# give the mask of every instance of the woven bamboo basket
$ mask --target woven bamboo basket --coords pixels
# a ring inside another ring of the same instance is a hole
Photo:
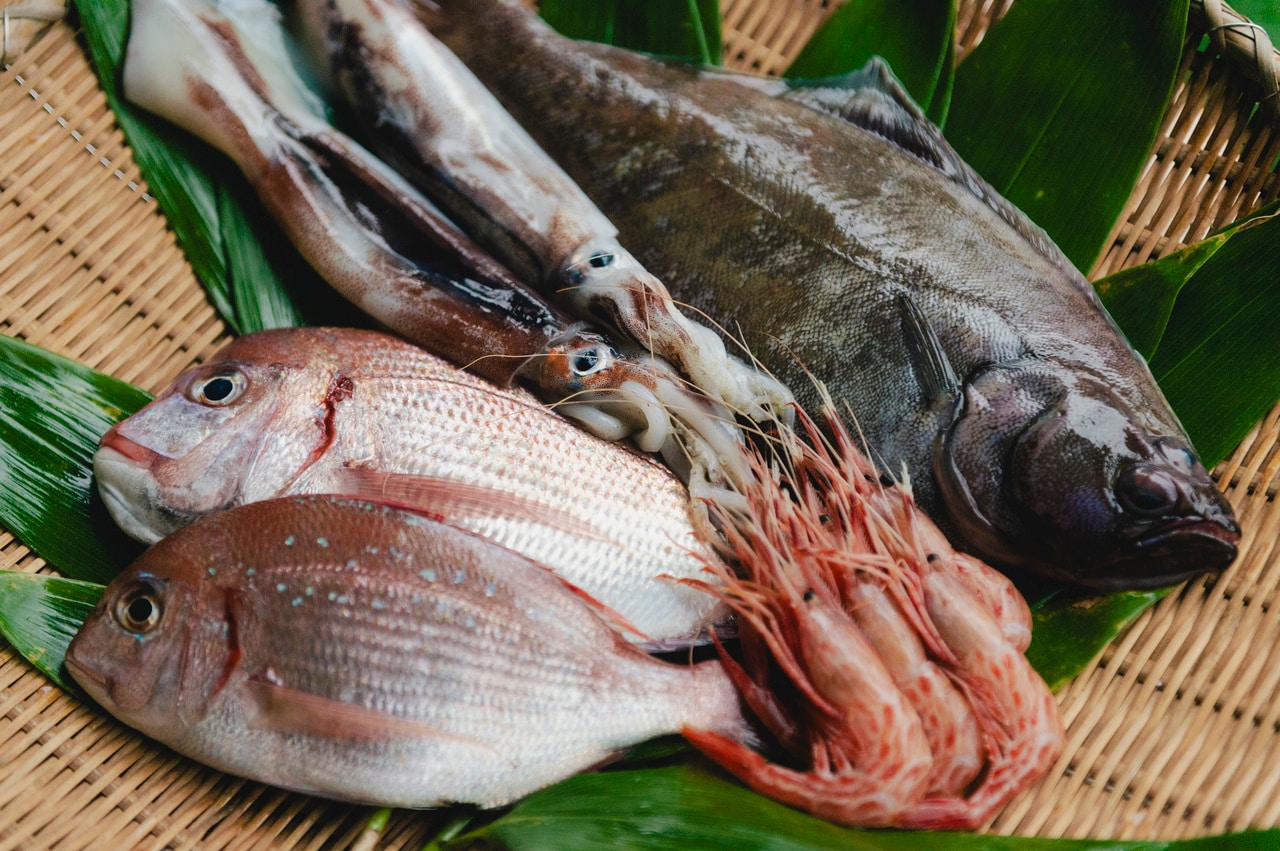
[[[995,833],[1054,837],[1177,838],[1280,824],[1280,618],[1280,556],[1272,551],[1280,531],[1280,406],[1214,471],[1245,528],[1240,559],[1220,580],[1191,582],[1150,610],[1058,695],[1068,729],[1064,755],[1039,785],[1010,804],[988,829]],[[0,329],[153,391],[218,348],[229,335],[200,289],[132,160],[71,28],[57,22],[0,74]],[[437,814],[396,812],[382,833],[363,835],[370,810],[283,792],[201,768],[136,735],[97,710],[62,694],[5,647],[0,650],[0,851],[13,848],[373,848],[417,848],[440,827]],[[1280,181],[1271,169],[1280,151],[1280,119],[1276,118],[1277,58],[1269,42],[1217,1],[1192,3],[1192,28],[1177,89],[1138,186],[1093,277],[1170,253],[1280,195]],[[726,62],[734,67],[772,74],[784,68],[836,4],[821,0],[724,0]],[[962,0],[956,39],[961,56],[972,48],[1010,0]],[[0,568],[34,571],[46,568],[0,528]],[[1199,35],[1213,31],[1213,50],[1198,51]]]

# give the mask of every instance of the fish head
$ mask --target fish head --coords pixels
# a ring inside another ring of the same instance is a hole
[[[989,367],[967,382],[953,422],[940,440],[934,468],[949,516],[964,542],[985,558],[1106,591],[1160,587],[1226,568],[1234,558],[1241,531],[1227,502],[1214,485],[1180,428],[1145,426],[1103,380],[1074,373],[1058,373],[1048,364],[1026,364]]]
[[[100,492],[112,517],[128,534],[151,544],[197,517],[241,503],[283,492],[330,444],[335,387],[341,385],[339,342],[322,335],[304,333],[315,328],[251,333],[232,342],[204,364],[182,373],[160,396],[132,416],[115,425],[104,436],[94,457],[94,470]]]
[[[195,691],[210,691],[209,685],[191,674],[211,668],[221,671],[226,665],[207,664],[210,651],[226,656],[227,648],[205,648],[203,654],[197,652],[202,644],[192,627],[216,637],[224,633],[218,624],[219,613],[210,610],[201,598],[202,590],[193,561],[167,542],[157,545],[163,552],[149,550],[109,585],[101,601],[75,635],[66,652],[66,667],[71,676],[92,698],[115,717],[153,737],[165,741],[167,733],[191,721],[191,709],[208,705]],[[207,558],[207,549],[195,558]]]

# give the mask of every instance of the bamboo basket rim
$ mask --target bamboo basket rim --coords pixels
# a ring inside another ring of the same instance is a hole
[[[1280,651],[1280,625],[1266,613],[1280,602],[1280,504],[1280,410],[1277,406],[1214,473],[1246,528],[1239,561],[1221,580],[1190,582],[1145,614],[1058,696],[1068,727],[1067,752],[1042,783],[1013,802],[987,829],[993,834],[1169,839],[1280,825],[1280,672],[1267,663]],[[185,367],[209,357],[228,337],[152,201],[69,27],[56,23],[0,75],[0,229],[0,322],[5,330],[155,392]],[[227,848],[420,847],[440,824],[432,814],[397,812],[376,835],[365,832],[369,809],[322,802],[197,768],[54,689],[5,647],[0,657],[0,848]],[[1193,0],[1190,6],[1213,43],[1207,52],[1189,39],[1180,79],[1155,148],[1094,276],[1170,253],[1280,195],[1274,164],[1280,155],[1280,119],[1272,109],[1280,89],[1280,52],[1244,18],[1217,0]],[[727,58],[733,67],[778,72],[838,4],[817,0],[721,0]],[[966,52],[1012,0],[962,0],[956,42]],[[36,571],[45,567],[0,529],[0,568]]]

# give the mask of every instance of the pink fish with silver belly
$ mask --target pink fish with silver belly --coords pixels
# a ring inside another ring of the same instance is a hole
[[[717,662],[682,667],[653,659],[620,638],[569,588],[538,565],[486,539],[386,505],[310,496],[255,503],[199,520],[152,547],[114,581],[67,650],[67,669],[88,694],[124,723],[204,764],[277,786],[347,801],[390,806],[429,807],[458,801],[494,807],[613,758],[630,745],[693,723],[735,738],[746,735],[733,686]]]
[[[657,462],[579,430],[524,391],[503,389],[389,335],[368,331],[308,328],[259,332],[234,340],[205,363],[186,372],[148,406],[109,430],[93,460],[97,485],[111,514],[129,534],[149,544],[202,516],[242,504],[290,494],[339,493],[400,502],[490,538],[540,563],[620,614],[638,640],[661,642],[692,638],[724,616],[724,609],[711,597],[671,581],[699,576],[714,557],[697,532],[688,493],[674,476]]]

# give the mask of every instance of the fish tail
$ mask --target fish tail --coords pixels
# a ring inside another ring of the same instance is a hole
[[[694,682],[693,700],[682,699],[683,719],[678,726],[711,731],[748,746],[758,745],[758,739],[745,718],[739,693],[732,679],[720,661],[713,660],[696,664],[686,670]]]

